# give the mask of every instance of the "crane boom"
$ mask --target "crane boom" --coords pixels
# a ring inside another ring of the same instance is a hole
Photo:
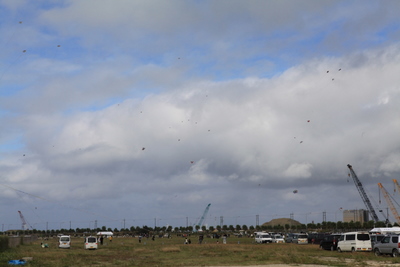
[[[201,228],[205,218],[209,210],[211,204],[212,203],[208,204],[204,212],[203,213],[202,217],[201,218],[196,226],[199,226]]]
[[[367,209],[370,213],[373,218],[374,221],[378,223],[379,219],[368,197],[363,187],[361,182],[358,178],[351,165],[349,164],[347,165],[350,171],[352,177],[356,186],[365,205]]]
[[[395,178],[394,180],[393,178],[393,181],[398,192],[400,195],[400,186]]]
[[[378,185],[380,188],[385,198],[388,205],[391,210],[391,211],[394,216],[397,223],[400,224],[400,216],[397,211],[388,193],[381,183],[378,183]]]
[[[21,212],[22,211],[18,211],[18,212],[20,216],[20,218],[22,222],[22,230],[28,230],[29,228],[25,219]]]

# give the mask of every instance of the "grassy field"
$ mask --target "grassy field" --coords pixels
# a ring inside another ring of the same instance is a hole
[[[378,257],[369,252],[349,253],[341,253],[321,250],[318,245],[276,244],[255,244],[251,238],[228,238],[227,244],[222,244],[221,238],[219,243],[214,239],[205,238],[202,244],[197,244],[196,238],[192,236],[192,244],[184,245],[184,239],[180,237],[167,238],[145,239],[140,243],[137,238],[119,238],[115,237],[111,243],[107,240],[96,250],[83,250],[83,238],[73,238],[71,249],[58,249],[57,244],[57,238],[43,242],[48,244],[50,248],[41,248],[41,239],[34,243],[4,252],[0,254],[0,266],[11,266],[6,263],[10,260],[20,259],[24,257],[34,257],[26,266],[55,267],[80,266],[230,266],[234,265],[239,266],[263,265],[272,264],[315,264],[331,266],[370,266],[369,261],[374,261],[376,266],[389,266],[400,262],[400,258]]]

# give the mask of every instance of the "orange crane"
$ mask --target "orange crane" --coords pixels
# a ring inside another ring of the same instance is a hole
[[[390,197],[390,196],[386,190],[381,183],[378,183],[378,185],[382,192],[391,211],[394,216],[397,223],[400,224],[400,216],[397,211]]]
[[[396,188],[397,190],[400,195],[400,186],[395,178],[394,180],[393,178],[393,181],[395,185],[395,190],[396,192]]]

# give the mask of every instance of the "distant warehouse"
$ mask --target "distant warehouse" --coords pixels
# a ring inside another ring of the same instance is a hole
[[[362,209],[358,209],[356,210],[344,210],[343,213],[343,222],[351,222],[351,221],[355,222],[359,222],[362,224],[369,221],[369,214],[367,210]]]

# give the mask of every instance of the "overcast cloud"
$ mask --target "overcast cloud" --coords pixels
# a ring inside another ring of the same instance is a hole
[[[400,179],[400,21],[398,14],[400,1],[136,1],[87,0],[49,1],[0,0],[0,183],[2,188],[0,211],[3,230],[20,228],[19,209],[31,226],[38,229],[81,228],[105,226],[115,228],[136,226],[193,225],[201,216],[207,205],[212,203],[206,221],[208,225],[219,225],[221,215],[226,225],[255,225],[258,214],[260,224],[272,219],[291,216],[302,223],[322,222],[324,211],[328,221],[342,220],[342,209],[366,209],[348,172],[347,164],[351,164],[377,208],[386,210],[385,200],[379,206],[378,181],[392,194],[394,188],[392,179]]]

